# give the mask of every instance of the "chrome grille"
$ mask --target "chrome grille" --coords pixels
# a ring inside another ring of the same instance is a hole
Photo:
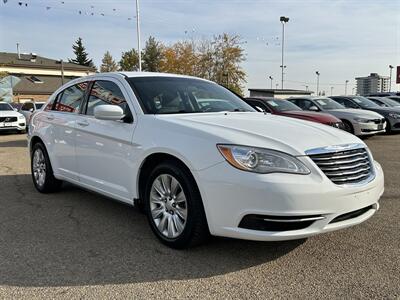
[[[0,122],[15,122],[17,121],[17,117],[0,117]]]
[[[309,156],[331,181],[336,184],[353,184],[361,182],[373,176],[373,172],[369,154],[365,148],[359,148],[350,150],[333,152],[309,155]]]

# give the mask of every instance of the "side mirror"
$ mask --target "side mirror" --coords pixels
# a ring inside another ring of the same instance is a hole
[[[319,108],[317,106],[313,105],[311,106],[310,106],[308,110],[316,112],[320,111],[319,110]]]
[[[33,112],[34,110],[32,107],[30,110],[29,108],[29,112]]]
[[[14,111],[18,112],[18,109],[17,108],[13,108]]]
[[[117,121],[115,120],[120,120],[124,117],[124,113],[121,107],[114,105],[99,105],[94,108],[94,116],[96,119],[105,120],[112,120]]]

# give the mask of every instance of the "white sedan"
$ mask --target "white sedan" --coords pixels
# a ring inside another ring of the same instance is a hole
[[[242,100],[228,90],[212,82],[192,77],[153,73],[108,73],[84,77],[70,82],[59,89],[51,96],[43,109],[33,114],[29,126],[29,142],[33,182],[38,191],[45,193],[58,190],[64,180],[126,203],[141,206],[146,212],[151,229],[162,242],[174,248],[181,248],[201,243],[210,235],[265,241],[298,239],[359,224],[372,216],[379,208],[378,201],[384,190],[383,172],[366,145],[357,137],[338,129],[315,123],[256,112]]]

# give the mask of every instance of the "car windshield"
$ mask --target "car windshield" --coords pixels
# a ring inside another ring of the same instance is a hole
[[[243,112],[254,112],[255,110],[232,92],[225,88],[214,83],[197,79],[173,77],[132,77],[127,79],[137,96],[142,108],[146,114],[166,114],[189,113],[220,112],[220,111]]]
[[[301,111],[302,109],[289,101],[285,100],[267,100],[268,105],[269,105],[279,112],[292,111]]]
[[[44,103],[36,103],[36,109],[41,109],[43,107]]]
[[[352,97],[352,99],[362,108],[376,108],[380,106],[371,100],[365,97],[361,96]]]
[[[11,111],[14,109],[7,103],[0,103],[0,111]]]
[[[329,98],[318,98],[313,100],[324,110],[341,109],[345,109],[345,107],[333,100]]]
[[[396,101],[386,97],[383,97],[378,100],[380,100],[389,106],[392,107],[400,106],[400,103]]]

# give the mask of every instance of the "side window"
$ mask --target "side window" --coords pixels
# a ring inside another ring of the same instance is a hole
[[[29,111],[29,110],[34,108],[33,103],[29,102],[25,103],[24,103],[21,109],[21,110],[25,111]]]
[[[99,80],[94,83],[91,89],[86,109],[86,115],[94,115],[94,108],[99,105],[116,105],[120,106],[123,110],[126,117],[132,117],[129,107],[126,101],[120,88],[114,82],[108,81]]]
[[[306,110],[308,109],[307,102],[307,100],[300,99],[296,99],[298,100],[295,100],[295,104],[301,108],[301,109]]]
[[[351,101],[347,99],[343,99],[343,101],[341,102],[337,101],[341,104],[347,108],[359,108],[358,106]]]
[[[78,113],[88,84],[87,82],[83,82],[69,87],[62,91],[57,97],[56,104],[54,110],[64,112]]]
[[[340,98],[332,97],[333,100],[338,103],[346,107],[346,106],[345,102],[343,98]]]

